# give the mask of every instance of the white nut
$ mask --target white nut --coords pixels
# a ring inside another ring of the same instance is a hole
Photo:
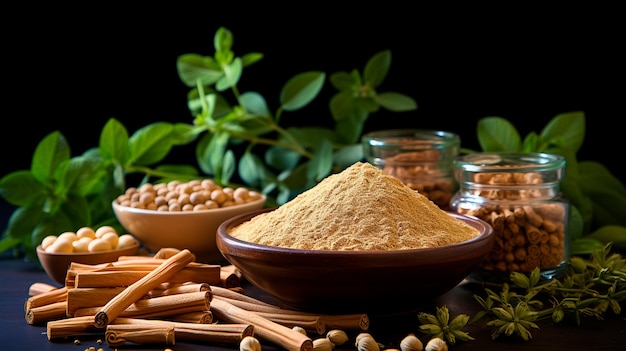
[[[334,347],[334,344],[327,338],[318,338],[313,340],[313,351],[332,351]]]
[[[337,329],[334,329],[327,332],[326,337],[335,345],[341,345],[348,341],[348,336],[345,331]]]
[[[438,338],[434,338],[430,340],[429,341],[425,347],[425,351],[447,351],[448,349],[446,342],[442,339]]]
[[[239,347],[240,351],[261,351],[261,345],[259,341],[259,340],[252,336],[245,336],[240,342]]]
[[[418,338],[413,334],[409,334],[401,341],[400,346],[400,350],[403,351],[423,351],[423,344],[419,338]]]

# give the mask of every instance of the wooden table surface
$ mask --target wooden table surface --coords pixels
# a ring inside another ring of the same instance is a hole
[[[608,314],[604,320],[584,318],[580,327],[569,321],[558,325],[547,320],[538,322],[540,329],[532,331],[532,340],[527,342],[512,338],[500,337],[494,340],[491,337],[491,330],[483,325],[470,325],[465,330],[476,340],[456,343],[448,349],[461,351],[476,350],[486,351],[493,350],[626,350],[626,311],[619,316]],[[81,336],[81,346],[74,345],[72,340],[60,342],[51,342],[47,339],[45,325],[35,326],[27,324],[24,314],[24,303],[28,296],[28,288],[32,283],[42,282],[58,286],[35,263],[3,256],[0,260],[0,345],[11,345],[10,350],[84,350],[90,346],[101,347],[105,350],[114,350],[105,344],[99,345],[96,342],[98,338],[104,339],[103,335]],[[410,312],[384,316],[370,315],[370,333],[379,341],[390,347],[398,348],[398,342],[408,333],[413,333],[425,342],[428,337],[418,330],[417,310]],[[466,314],[473,316],[481,309],[472,296],[483,289],[470,283],[460,285],[434,301],[426,301],[423,311],[433,313],[437,306],[446,306],[453,315]],[[239,350],[235,345],[215,345],[177,342],[171,349],[176,351],[191,350]],[[244,282],[242,286],[247,294],[268,302],[275,303],[270,296]],[[125,349],[140,350],[165,350],[165,345],[130,345]],[[263,342],[263,351],[282,349]],[[356,350],[353,343],[336,348],[338,350]]]

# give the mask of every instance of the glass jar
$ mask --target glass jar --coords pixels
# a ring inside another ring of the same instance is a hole
[[[412,129],[394,129],[390,130],[375,131],[365,134],[362,138],[364,157],[368,162],[395,177],[411,188],[420,192],[441,208],[448,211],[450,207],[450,200],[458,188],[454,176],[453,160],[458,156],[460,147],[460,137],[456,134],[444,131]]]
[[[568,235],[569,205],[560,192],[560,184],[564,176],[566,163],[562,156],[540,153],[478,153],[459,157],[455,162],[455,177],[459,184],[459,190],[454,196],[451,203],[452,210],[458,213],[474,216],[487,221],[494,228],[495,242],[494,247],[471,277],[478,281],[500,283],[507,282],[511,272],[529,273],[539,266],[542,278],[551,279],[563,273],[569,258],[569,239]]]

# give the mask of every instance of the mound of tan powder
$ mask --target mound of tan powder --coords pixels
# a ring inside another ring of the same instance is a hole
[[[258,215],[234,228],[229,232],[232,236],[245,241],[266,245],[290,248],[318,250],[351,250],[355,251],[376,250],[395,250],[437,247],[465,241],[475,237],[479,234],[477,229],[447,214],[425,196],[410,188],[394,177],[368,163],[358,162],[338,174],[330,175],[314,187],[304,192],[275,210]]]

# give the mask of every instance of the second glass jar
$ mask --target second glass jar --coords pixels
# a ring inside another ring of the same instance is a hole
[[[455,162],[455,176],[459,184],[459,190],[452,199],[451,208],[456,212],[477,217],[491,224],[494,230],[495,240],[494,247],[472,276],[477,280],[485,282],[502,283],[508,281],[511,272],[529,273],[538,267],[543,278],[550,279],[564,272],[569,256],[569,239],[568,235],[569,205],[560,192],[560,186],[565,170],[565,160],[562,156],[540,153],[478,153],[459,157]]]

